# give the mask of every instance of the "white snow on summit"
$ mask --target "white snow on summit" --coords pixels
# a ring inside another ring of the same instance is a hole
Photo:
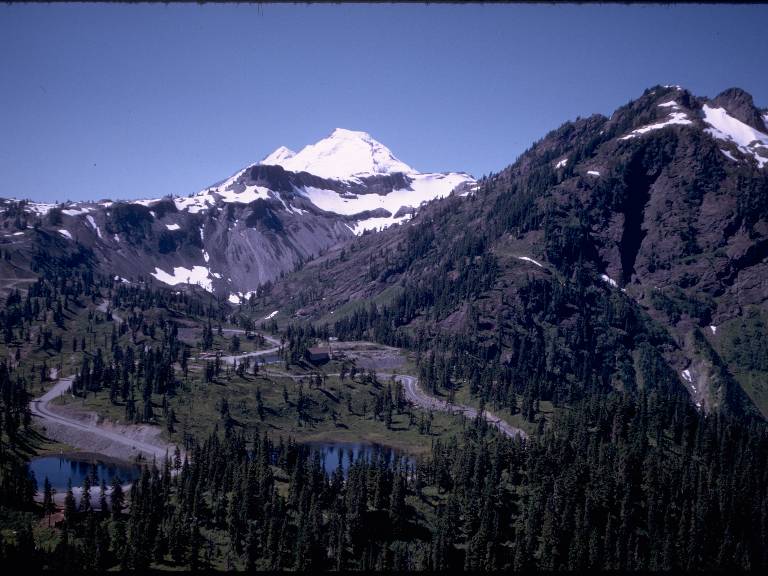
[[[280,147],[262,161],[261,164],[280,165],[286,170],[296,172],[307,172],[324,178],[347,179],[356,176],[397,173],[414,174],[415,170],[395,157],[388,148],[374,139],[368,133],[337,128],[331,135],[314,144],[310,144],[294,155],[286,148]]]
[[[274,151],[262,160],[260,163],[266,165],[282,165],[282,162],[294,157],[296,153],[284,146],[281,146]]]
[[[716,139],[733,142],[743,154],[754,157],[761,169],[768,161],[768,135],[757,130],[728,114],[724,108],[713,108],[706,104],[702,108],[705,115],[704,121],[711,127],[704,130]],[[758,154],[759,150],[763,155]]]
[[[420,173],[396,158],[388,148],[375,140],[367,133],[337,128],[330,136],[295,153],[281,146],[259,163],[265,165],[279,165],[291,172],[307,172],[322,178],[345,181],[355,185],[362,184],[362,177],[403,173],[408,184],[387,194],[344,194],[333,190],[314,187],[296,187],[294,192],[305,197],[321,210],[345,216],[361,216],[347,225],[358,236],[367,230],[382,228],[411,219],[413,210],[425,202],[447,196],[460,184],[476,182],[470,175],[463,173]],[[307,210],[287,204],[280,193],[263,186],[249,184],[248,171],[256,164],[251,164],[224,180],[193,195],[173,199],[177,210],[193,213],[206,211],[218,202],[247,204],[259,199],[276,199],[281,201],[286,211],[300,216],[306,214]],[[386,209],[389,215],[371,215],[367,217],[362,212]],[[149,207],[160,199],[133,201]]]

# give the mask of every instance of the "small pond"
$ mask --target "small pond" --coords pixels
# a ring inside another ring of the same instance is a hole
[[[99,485],[102,479],[108,486],[114,477],[118,476],[122,483],[131,482],[140,476],[142,470],[139,466],[121,462],[105,461],[99,455],[73,454],[72,455],[46,456],[35,458],[30,461],[29,468],[35,476],[38,486],[38,490],[42,491],[46,475],[52,486],[59,492],[66,490],[68,482],[71,478],[73,487],[81,486],[86,476],[95,476],[97,482],[91,484]]]
[[[413,456],[393,448],[376,444],[348,442],[306,442],[304,445],[321,453],[325,471],[330,475],[338,468],[340,461],[344,474],[348,470],[352,461],[356,461],[360,458],[364,458],[368,461],[374,460],[381,456],[388,462],[393,462],[398,458],[404,459],[409,466],[416,462]]]

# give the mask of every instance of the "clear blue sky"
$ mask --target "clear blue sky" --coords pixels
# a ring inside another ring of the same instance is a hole
[[[422,171],[464,170],[478,176],[507,166],[534,141],[565,121],[598,112],[607,115],[654,84],[681,84],[699,95],[714,96],[727,87],[739,86],[752,93],[758,106],[768,106],[768,6],[476,5],[64,5],[0,5],[0,196],[50,200],[153,197],[194,192],[265,156],[280,144],[296,150],[329,134],[336,127],[368,131],[403,161]]]

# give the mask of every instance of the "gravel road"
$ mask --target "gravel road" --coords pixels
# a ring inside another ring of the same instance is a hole
[[[226,363],[231,365],[240,360],[245,358],[262,356],[277,353],[280,348],[280,341],[272,337],[265,334],[262,334],[266,341],[273,345],[271,348],[257,351],[234,355],[221,356],[221,360]],[[246,332],[243,329],[222,329],[222,332],[241,334]]]
[[[429,395],[420,388],[417,377],[405,375],[396,375],[395,379],[402,384],[407,400],[411,403],[427,410],[460,414],[467,418],[473,419],[477,417],[478,413],[477,409],[466,405],[451,403]],[[494,415],[487,410],[483,410],[482,417],[505,435],[511,438],[520,437],[526,439],[527,435],[522,429],[512,426],[505,421]]]
[[[92,423],[78,418],[53,411],[49,403],[63,394],[71,387],[73,377],[60,378],[57,383],[42,396],[33,400],[30,404],[32,414],[40,419],[50,435],[77,448],[92,452],[97,452],[127,460],[139,454],[149,459],[156,458],[161,462],[165,457],[166,453],[173,454],[174,446],[166,444],[160,440],[157,427],[108,424],[96,422],[94,417]]]

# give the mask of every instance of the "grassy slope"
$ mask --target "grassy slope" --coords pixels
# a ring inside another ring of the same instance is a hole
[[[347,441],[366,441],[386,444],[413,452],[428,450],[431,438],[448,435],[460,429],[463,424],[459,417],[435,413],[430,436],[417,432],[420,413],[416,413],[416,422],[409,426],[409,416],[395,413],[391,430],[372,415],[374,387],[348,379],[343,383],[336,377],[328,377],[321,389],[311,389],[299,380],[316,372],[310,367],[290,367],[290,378],[278,374],[238,377],[231,369],[229,374],[223,372],[214,384],[203,383],[204,359],[196,359],[200,350],[193,350],[189,376],[177,395],[168,401],[176,414],[175,431],[169,434],[162,412],[162,399],[158,394],[153,397],[155,423],[163,428],[163,435],[180,442],[185,432],[197,437],[206,436],[216,423],[223,427],[219,409],[222,399],[227,399],[235,426],[254,431],[267,430],[274,438],[290,435],[302,440]],[[42,322],[34,322],[29,338],[18,338],[8,347],[0,343],[0,357],[14,357],[17,347],[21,355],[20,369],[30,383],[30,393],[34,396],[42,394],[53,382],[49,380],[41,382],[40,368],[44,362],[51,368],[59,368],[59,375],[75,375],[84,357],[100,347],[107,358],[114,323],[96,309],[101,299],[94,303],[83,298],[80,305],[70,305],[63,328],[53,326],[53,334],[62,336],[63,346],[61,353],[39,348],[35,342]],[[80,410],[93,411],[114,421],[125,421],[124,403],[111,404],[106,390],[83,399],[64,397],[55,401]],[[310,421],[298,423],[295,401],[301,386],[311,401]],[[191,346],[199,341],[204,323],[200,318],[181,330],[180,337]],[[214,327],[214,351],[230,354],[232,335],[225,332],[220,336]],[[152,346],[162,340],[163,332],[158,327],[154,338],[138,332],[135,344]],[[69,449],[56,444],[44,444],[43,438],[29,455]],[[258,349],[257,341],[240,335],[240,354]],[[264,421],[259,418],[256,400],[256,388],[261,390],[265,411]],[[339,373],[340,365],[333,363],[322,368],[326,374]],[[143,311],[146,319],[157,319],[164,312],[157,310]],[[118,338],[122,347],[132,342],[130,332]],[[176,365],[176,377],[183,381],[181,367]],[[352,411],[347,408],[346,396],[352,396]],[[285,404],[282,393],[284,385],[290,400]],[[125,320],[129,315],[129,311],[121,310],[117,313]],[[273,365],[273,370],[285,371],[285,365]],[[86,352],[81,350],[81,338],[85,336]],[[72,342],[77,339],[77,350],[72,352]]]

